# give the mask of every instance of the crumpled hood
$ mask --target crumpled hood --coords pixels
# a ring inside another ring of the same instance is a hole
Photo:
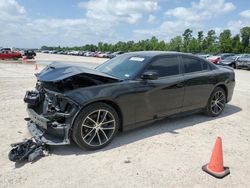
[[[66,64],[66,63],[53,62],[46,67],[39,73],[36,74],[37,78],[39,81],[50,82],[54,82],[59,81],[72,76],[85,73],[86,74],[96,75],[101,77],[105,77],[118,80],[118,78],[114,77],[98,71],[94,69],[90,69],[82,66]]]

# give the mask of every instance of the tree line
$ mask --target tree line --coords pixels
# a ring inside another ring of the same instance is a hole
[[[250,53],[250,27],[244,27],[240,29],[240,33],[233,36],[231,30],[227,29],[223,31],[217,36],[215,30],[210,30],[206,33],[199,31],[195,38],[193,31],[189,28],[185,30],[181,36],[177,36],[173,38],[168,42],[166,42],[163,40],[159,40],[154,36],[149,39],[141,40],[137,42],[131,41],[124,42],[120,41],[114,44],[100,42],[96,45],[92,44],[87,44],[82,46],[74,47],[54,47],[42,46],[40,50],[45,50],[76,51],[100,51],[105,52],[126,51],[124,52],[133,51],[145,51],[150,50],[173,51],[193,53],[214,53],[212,54],[221,53]]]

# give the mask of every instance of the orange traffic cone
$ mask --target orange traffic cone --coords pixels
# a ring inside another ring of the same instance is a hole
[[[209,163],[203,166],[202,165],[202,170],[213,176],[217,178],[222,178],[230,174],[229,168],[223,166],[223,157],[222,146],[222,142],[221,137],[217,137],[216,142],[214,146],[214,147],[211,158]]]
[[[39,65],[35,64],[35,70],[38,70],[38,66]]]
[[[27,63],[27,58],[28,57],[24,56],[22,58],[22,63],[25,64]]]

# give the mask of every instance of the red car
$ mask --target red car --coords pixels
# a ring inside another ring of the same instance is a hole
[[[219,63],[221,59],[221,57],[219,56],[211,56],[207,58],[209,61],[215,64]]]
[[[20,52],[18,51],[3,50],[1,51],[0,52],[0,59],[4,60],[5,59],[15,59],[23,57],[22,56]]]

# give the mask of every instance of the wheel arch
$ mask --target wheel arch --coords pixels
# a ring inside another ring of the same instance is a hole
[[[229,100],[227,99],[228,97],[228,90],[225,84],[219,83],[221,84],[216,85],[214,89],[218,87],[223,89],[224,90],[226,95],[226,99]]]
[[[120,123],[119,121],[119,123],[120,127],[119,125],[119,131],[123,131],[123,115],[121,109],[118,104],[111,100],[98,100],[100,101],[96,101],[91,104],[100,102],[103,103],[104,103],[108,105],[109,105],[115,109],[118,115]]]
[[[71,128],[73,129],[75,122],[75,121],[77,118],[80,113],[81,115],[81,113],[87,106],[97,103],[104,103],[114,108],[118,115],[120,121],[119,123],[120,127],[119,125],[119,131],[123,131],[123,115],[121,110],[118,104],[115,102],[111,100],[103,99],[100,100],[92,101],[88,103],[81,107],[75,116],[72,122],[72,124]]]

